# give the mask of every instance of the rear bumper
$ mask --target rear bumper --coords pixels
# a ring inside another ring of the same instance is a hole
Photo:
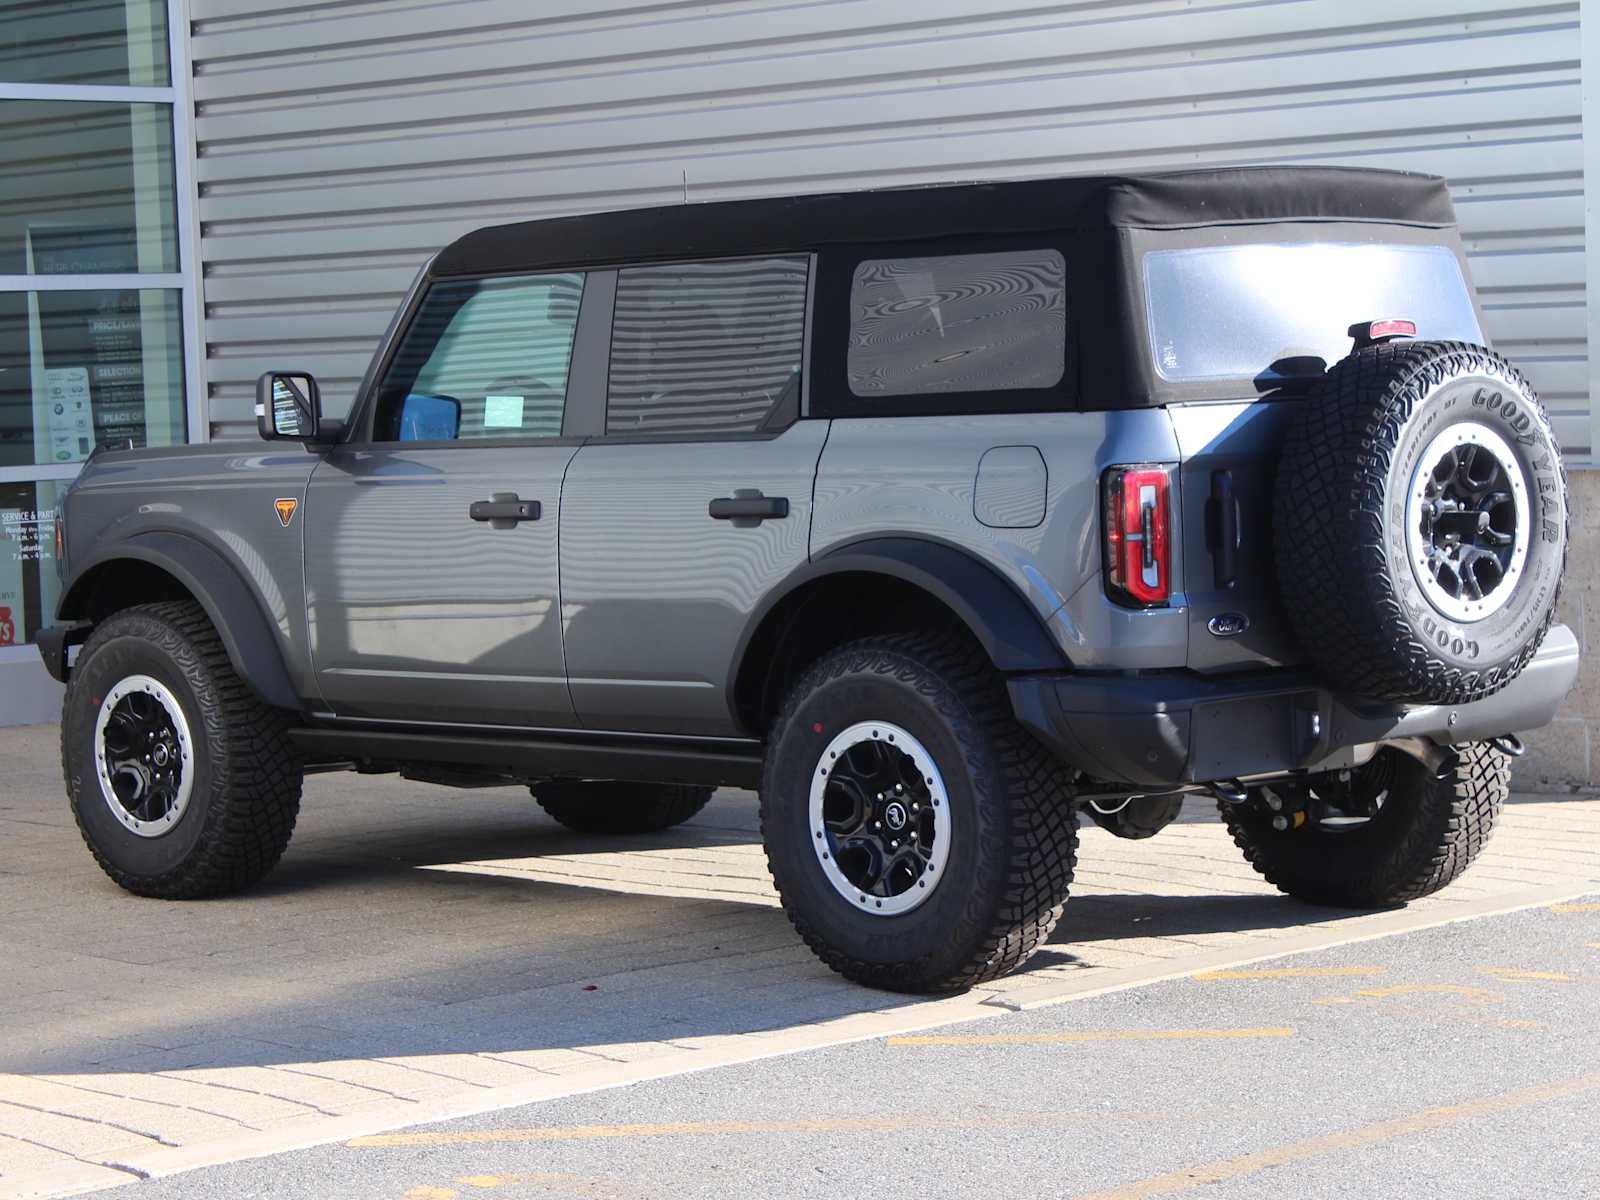
[[[1566,626],[1554,626],[1531,663],[1511,685],[1487,699],[1459,706],[1407,706],[1370,703],[1333,694],[1308,671],[1280,670],[1253,676],[1207,677],[1184,671],[1135,675],[1088,674],[1021,676],[1007,682],[1018,719],[1062,758],[1098,779],[1147,789],[1310,769],[1335,769],[1362,761],[1361,748],[1392,739],[1421,737],[1441,746],[1530,730],[1549,723],[1576,679],[1579,655],[1577,640]]]

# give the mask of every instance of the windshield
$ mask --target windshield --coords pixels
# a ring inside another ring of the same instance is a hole
[[[1156,369],[1169,382],[1247,377],[1263,384],[1318,374],[1350,352],[1349,326],[1372,319],[1399,318],[1416,322],[1418,338],[1483,341],[1471,297],[1454,252],[1449,247],[1348,243],[1238,245],[1148,252],[1143,259],[1149,328]]]

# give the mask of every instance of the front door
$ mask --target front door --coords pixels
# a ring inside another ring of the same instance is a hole
[[[562,436],[572,342],[583,276],[564,274],[433,283],[377,387],[371,413],[357,419],[361,439],[331,452],[312,475],[307,494],[304,533],[308,621],[317,677],[326,704],[339,718],[388,718],[510,727],[570,727],[575,723],[563,663],[557,542],[562,480],[579,440]]]
[[[727,686],[740,636],[757,604],[807,559],[813,481],[828,422],[800,419],[808,259],[784,257],[626,268],[617,274],[604,433],[579,449],[568,470],[560,519],[564,638],[570,687],[578,717],[585,728],[714,736],[737,734]]]

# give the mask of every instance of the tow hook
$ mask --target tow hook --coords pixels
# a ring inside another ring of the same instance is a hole
[[[1526,746],[1517,734],[1507,734],[1488,739],[1490,745],[1514,759],[1522,757],[1526,752]]]

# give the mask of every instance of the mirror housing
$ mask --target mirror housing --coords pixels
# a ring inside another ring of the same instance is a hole
[[[269,371],[260,376],[257,385],[255,411],[260,436],[267,440],[291,440],[306,443],[319,441],[324,425],[321,417],[319,389],[316,380],[308,371]]]

